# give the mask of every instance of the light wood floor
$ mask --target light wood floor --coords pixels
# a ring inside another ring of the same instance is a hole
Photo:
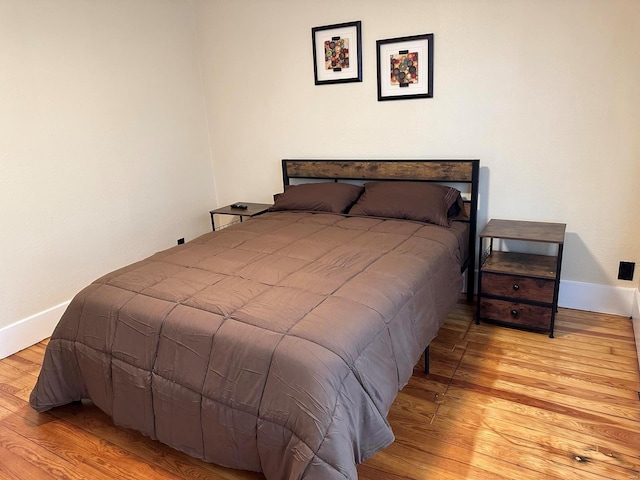
[[[423,479],[640,479],[640,382],[631,322],[626,318],[561,309],[557,316],[556,338],[484,324],[477,326],[472,322],[473,308],[460,302],[450,316],[431,349],[431,375],[425,376],[417,368],[411,381],[399,395],[388,416],[396,436],[396,442],[358,467],[360,479],[372,480]],[[219,468],[186,456],[134,432],[114,427],[109,418],[89,403],[79,406],[62,407],[45,414],[36,414],[27,404],[29,393],[36,380],[46,341],[0,361],[0,479],[228,479],[263,479],[262,475]]]

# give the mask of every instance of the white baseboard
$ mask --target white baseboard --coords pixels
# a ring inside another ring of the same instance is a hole
[[[4,358],[43,340],[51,335],[54,329],[70,302],[68,301],[7,326],[0,329],[0,359]]]
[[[562,280],[560,286],[558,305],[566,308],[610,314],[629,317],[632,315],[634,298],[637,292],[637,288],[632,288],[618,287]]]

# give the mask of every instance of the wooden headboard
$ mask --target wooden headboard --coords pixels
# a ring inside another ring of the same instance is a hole
[[[461,269],[467,271],[467,299],[472,302],[475,280],[474,271],[476,242],[479,175],[480,160],[470,160],[324,160],[282,159],[283,185],[289,185],[292,178],[306,179],[357,180],[361,181],[384,180],[419,181],[450,184],[465,184],[469,190],[463,193],[465,208],[469,217],[469,235],[468,256]]]

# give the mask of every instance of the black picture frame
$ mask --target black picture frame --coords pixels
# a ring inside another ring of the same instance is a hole
[[[321,85],[355,82],[362,82],[362,52],[361,21],[350,22],[317,27],[312,27],[312,41],[315,85]],[[330,52],[334,54],[332,58],[327,56],[326,52]],[[328,45],[335,42],[342,43],[342,45]],[[346,44],[346,63],[344,55],[345,42]]]
[[[378,97],[378,101],[429,98],[433,98],[433,67],[434,35],[431,33],[380,40],[376,42]]]

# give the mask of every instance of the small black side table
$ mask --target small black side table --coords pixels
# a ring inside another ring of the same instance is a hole
[[[215,214],[222,215],[235,215],[240,217],[241,223],[244,217],[251,217],[259,215],[267,211],[273,204],[252,203],[244,202],[237,202],[247,204],[247,209],[235,208],[229,205],[210,211],[212,230],[216,230],[214,216]]]

